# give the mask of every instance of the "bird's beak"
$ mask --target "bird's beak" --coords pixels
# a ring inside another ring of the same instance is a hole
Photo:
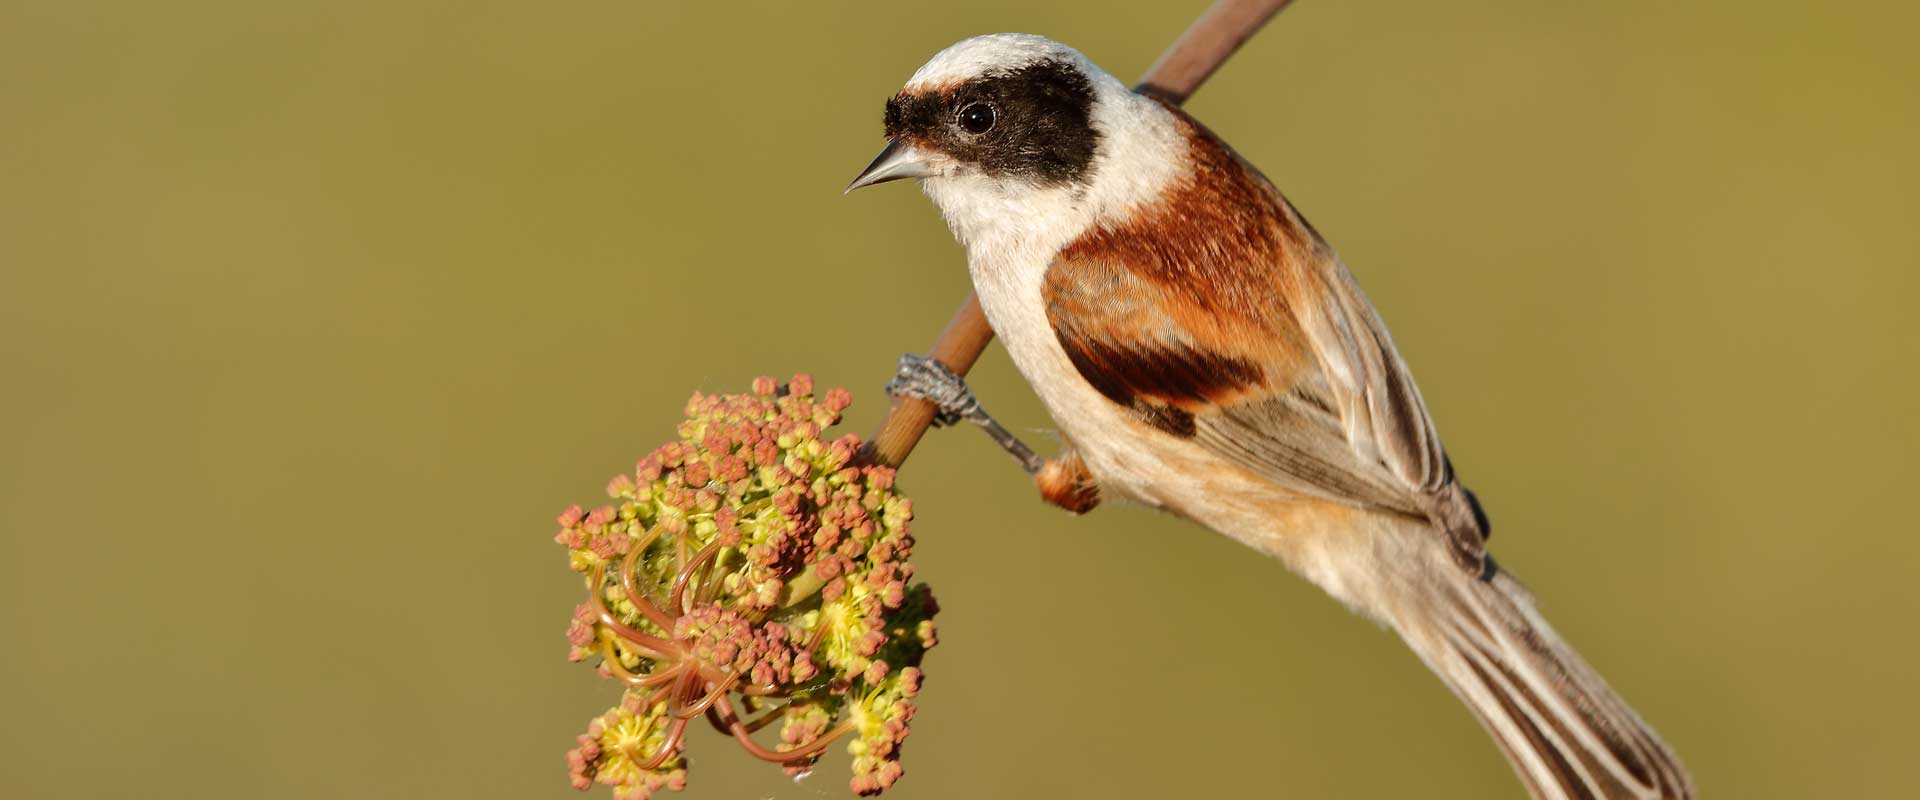
[[[935,174],[931,167],[926,153],[900,139],[895,137],[846,189],[846,193],[863,187],[900,179],[929,177]]]

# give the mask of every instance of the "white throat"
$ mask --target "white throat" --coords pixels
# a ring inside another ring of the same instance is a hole
[[[1042,188],[1018,178],[1000,179],[975,172],[923,180],[923,189],[943,214],[957,240],[967,249],[970,263],[977,272],[983,260],[999,260],[1014,253],[1043,254],[1046,259],[1091,226],[1124,218],[1137,205],[1155,200],[1187,163],[1187,142],[1172,113],[1154,101],[1131,91],[1118,79],[1081,60],[1096,93],[1090,120],[1101,136],[1087,182]]]

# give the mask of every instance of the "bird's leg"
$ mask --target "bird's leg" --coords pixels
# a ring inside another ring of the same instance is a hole
[[[1092,509],[1099,501],[1098,490],[1090,473],[1077,454],[1070,449],[1059,458],[1043,459],[987,413],[962,378],[934,359],[910,354],[902,354],[896,376],[885,387],[889,395],[918,398],[933,403],[938,410],[933,424],[943,427],[964,420],[975,424],[1018,461],[1026,472],[1034,478],[1043,500],[1077,514]]]
[[[1029,475],[1036,475],[1045,463],[1034,451],[987,414],[963,379],[938,361],[928,357],[903,353],[895,377],[886,384],[885,389],[890,396],[919,398],[934,404],[938,410],[933,422],[935,426],[944,427],[963,420],[974,423],[1019,462]]]

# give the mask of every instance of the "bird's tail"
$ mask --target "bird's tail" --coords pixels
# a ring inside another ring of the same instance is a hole
[[[1491,579],[1481,579],[1448,563],[1402,585],[1381,610],[1406,641],[1472,711],[1496,742],[1533,797],[1540,800],[1682,800],[1696,796],[1687,773],[1659,735],[1560,637],[1534,607],[1530,594],[1510,576],[1490,566]]]

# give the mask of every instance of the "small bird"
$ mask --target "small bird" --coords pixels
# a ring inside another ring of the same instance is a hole
[[[1489,519],[1453,471],[1420,393],[1378,314],[1329,245],[1261,173],[1180,108],[1129,88],[1069,47],[1034,35],[998,34],[963,40],[930,59],[885,106],[886,147],[847,190],[899,179],[918,178],[967,253],[969,270],[986,318],[1059,427],[1062,454],[1043,460],[988,416],[960,378],[930,359],[906,355],[889,391],[935,401],[945,421],[970,420],[992,433],[1033,475],[1044,500],[1079,513],[1112,495],[1172,512],[1269,554],[1355,610],[1392,628],[1476,715],[1534,798],[1690,798],[1691,781],[1669,747],[1540,616],[1527,592],[1486,553]]]

